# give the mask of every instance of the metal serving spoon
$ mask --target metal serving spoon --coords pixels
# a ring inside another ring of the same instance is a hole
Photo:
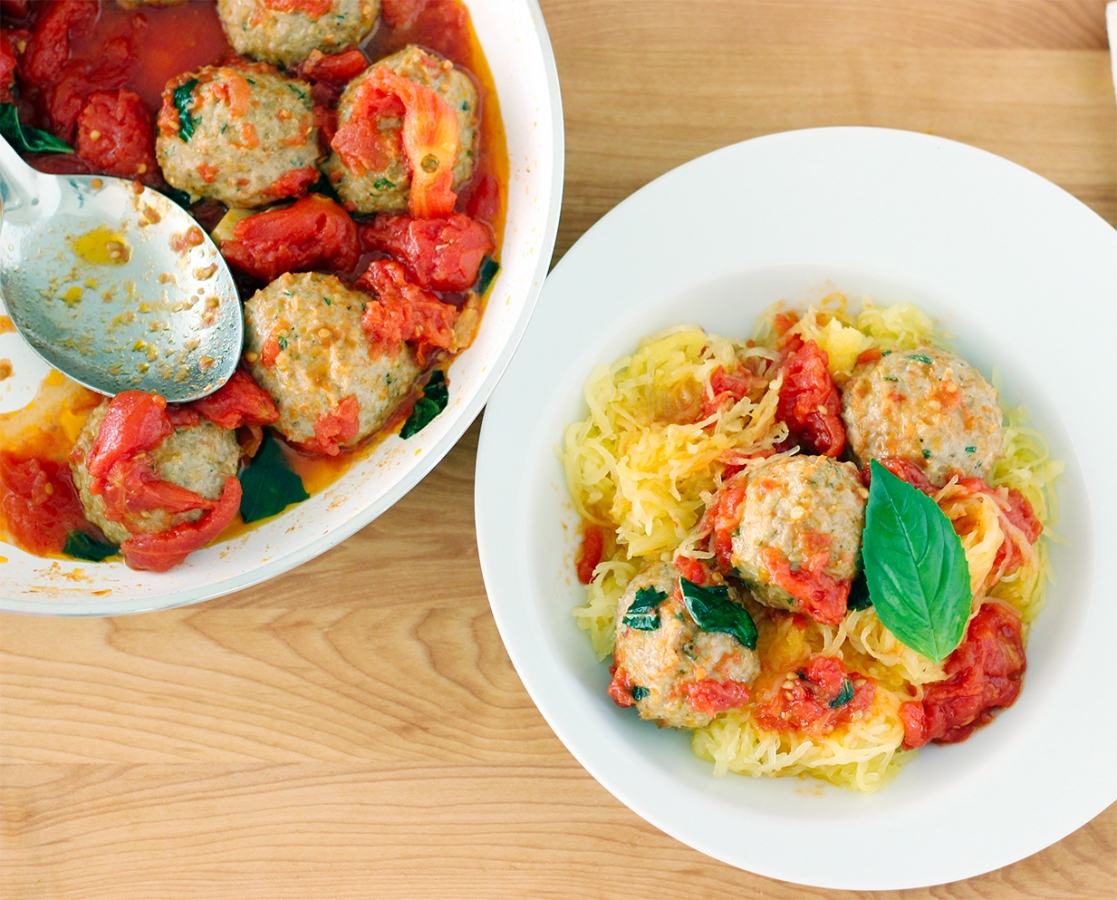
[[[185,210],[155,190],[124,179],[101,176],[57,176],[40,173],[25,163],[5,140],[0,138],[0,293],[15,328],[48,363],[88,388],[109,395],[132,389],[159,393],[171,402],[185,402],[213,392],[232,375],[240,356],[243,337],[243,314],[233,279],[216,246]]]

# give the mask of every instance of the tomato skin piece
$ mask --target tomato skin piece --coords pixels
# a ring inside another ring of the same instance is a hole
[[[84,462],[95,481],[103,480],[117,463],[158,446],[174,429],[166,413],[166,400],[160,395],[137,391],[124,391],[111,399],[97,435]]]
[[[312,50],[307,58],[296,65],[293,72],[296,78],[317,83],[324,83],[336,89],[343,88],[347,83],[366,69],[369,64],[367,57],[358,49],[354,48],[332,55],[327,55],[318,50]]]
[[[453,166],[461,148],[457,117],[453,109],[434,90],[413,82],[382,65],[371,69],[356,89],[350,121],[338,128],[331,145],[350,169],[359,176],[369,170],[383,167],[383,162],[377,165],[376,150],[384,144],[377,124],[393,98],[403,107],[402,147],[410,172],[409,210],[416,218],[431,218],[447,216],[453,212],[457,197],[453,190]]]
[[[448,348],[453,340],[453,325],[459,313],[456,308],[439,300],[437,296],[408,281],[404,270],[400,264],[390,260],[374,260],[355,284],[357,288],[372,293],[374,298],[366,306],[362,319],[362,326],[374,347],[395,355],[404,341],[413,343],[419,364],[424,367],[434,350]]]
[[[726,710],[740,708],[748,704],[750,697],[750,689],[746,683],[729,680],[725,681],[718,681],[711,679],[705,679],[688,683],[684,686],[688,704],[693,710],[712,717]]]
[[[772,583],[782,588],[798,601],[799,609],[822,624],[839,624],[846,614],[851,581],[846,579],[836,579],[823,570],[829,558],[829,550],[821,547],[808,555],[797,571],[793,571],[783,553],[773,546],[760,547],[759,556],[770,574]]]
[[[901,704],[900,715],[905,727],[904,747],[917,748],[931,741],[938,743],[955,743],[965,740],[978,728],[992,720],[994,709],[1009,707],[1019,696],[1026,667],[1021,618],[1014,609],[996,601],[987,601],[970,622],[964,640],[947,659],[944,668],[948,676],[945,680],[925,685],[923,700]]]
[[[357,263],[360,251],[357,226],[343,207],[328,198],[313,194],[296,202],[290,207],[258,213],[242,219],[233,229],[233,238],[222,243],[221,251],[226,260],[256,278],[268,283],[286,272],[324,268],[342,272],[352,269]]]
[[[275,11],[288,13],[298,11],[305,13],[314,22],[331,10],[331,0],[263,0],[264,6]]]
[[[141,453],[129,459],[117,461],[104,479],[94,482],[90,493],[98,493],[104,498],[104,517],[111,521],[123,521],[129,516],[153,509],[162,508],[173,515],[199,509],[211,509],[215,503],[187,489],[173,483],[160,480],[155,473],[154,465],[148,453]]]
[[[203,547],[218,536],[232,521],[238,512],[242,493],[241,484],[235,476],[227,476],[221,496],[214,506],[196,522],[183,522],[166,531],[137,535],[123,542],[120,548],[126,564],[132,569],[164,572],[183,562],[189,554]]]
[[[211,394],[192,402],[189,406],[217,426],[229,430],[245,426],[262,426],[278,421],[279,411],[273,399],[255,380],[248,371],[238,368],[223,386]]]
[[[403,265],[414,283],[425,289],[447,292],[463,292],[475,285],[483,259],[495,250],[495,242],[490,227],[459,212],[445,218],[425,219],[385,214],[378,215],[371,224],[360,227],[361,246],[367,251],[382,251],[390,254]]]
[[[113,91],[96,91],[87,96],[85,106],[77,120],[76,150],[79,156],[86,160],[98,171],[104,174],[137,179],[150,184],[158,183],[162,179],[155,155],[153,119],[138,95],[126,90]]]
[[[472,219],[492,224],[499,214],[501,207],[501,190],[499,181],[493,174],[485,174],[473,182],[460,196],[465,214]]]
[[[79,531],[91,534],[97,530],[85,520],[80,501],[68,466],[46,460],[20,459],[9,453],[0,452],[0,518],[19,547],[38,555],[63,552],[68,532]]]
[[[264,190],[268,195],[278,200],[305,195],[311,185],[319,179],[320,173],[318,169],[310,166],[294,169],[288,171]]]
[[[580,583],[587,585],[592,582],[595,568],[601,561],[604,545],[604,533],[601,527],[587,522],[583,528],[582,540],[576,564],[577,575]]]
[[[798,443],[809,452],[837,458],[844,448],[846,439],[844,426],[841,420],[841,397],[827,368],[828,355],[811,339],[789,355],[783,366],[784,380],[779,393],[777,416],[790,428],[789,447]]]
[[[894,475],[929,496],[933,496],[939,490],[931,484],[922,468],[912,460],[894,457],[888,457],[876,460]],[[866,487],[871,487],[871,467],[867,461],[861,472],[861,479]]]

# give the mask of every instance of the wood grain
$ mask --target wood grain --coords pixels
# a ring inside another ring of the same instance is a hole
[[[479,427],[475,424],[448,457],[397,506],[333,551],[272,582],[195,607],[134,617],[68,620],[0,615],[0,900],[31,898],[460,898],[829,897],[841,894],[773,881],[717,863],[662,834],[613,799],[568,754],[535,709],[510,664],[488,609],[473,536],[473,471]],[[673,166],[730,142],[790,128],[863,123],[928,131],[983,147],[1032,168],[1117,223],[1117,124],[1100,3],[1047,0],[766,0],[542,0],[563,86],[569,156],[557,257],[612,205]],[[1110,900],[1117,894],[1117,806],[1062,841],[1015,865],[960,883],[873,897]]]

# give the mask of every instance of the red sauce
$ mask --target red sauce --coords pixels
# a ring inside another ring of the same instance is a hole
[[[819,656],[812,660],[809,665],[780,674],[769,690],[759,697],[754,713],[756,723],[770,730],[794,730],[814,736],[825,736],[870,708],[875,694],[875,682],[857,672],[847,672],[840,658]]]

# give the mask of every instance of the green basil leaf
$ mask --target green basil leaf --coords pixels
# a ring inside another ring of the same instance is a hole
[[[723,585],[706,588],[695,584],[682,577],[680,583],[684,602],[688,611],[698,626],[705,631],[726,633],[736,638],[741,644],[749,649],[756,649],[757,629],[747,610],[728,598],[728,588]]]
[[[193,92],[198,84],[198,79],[194,78],[180,85],[174,90],[172,95],[174,104],[178,112],[180,124],[179,133],[180,139],[185,142],[189,141],[195,132],[196,122],[189,109],[193,96]]]
[[[9,103],[0,104],[0,133],[18,152],[31,153],[74,153],[73,149],[59,138],[43,130],[23,125],[19,120],[16,105]]]
[[[500,269],[500,265],[490,257],[486,256],[483,260],[479,269],[478,281],[476,290],[478,294],[484,295],[488,290]]]
[[[657,610],[660,604],[667,599],[667,594],[649,586],[645,586],[637,590],[635,597],[622,619],[623,624],[635,629],[645,631],[654,631],[660,627],[660,618]]]
[[[423,397],[418,400],[400,432],[401,438],[407,439],[420,431],[430,423],[434,418],[446,408],[449,397],[445,374],[442,370],[435,370],[423,390]]]
[[[118,546],[96,540],[81,532],[71,531],[67,535],[63,550],[64,554],[80,559],[97,562],[119,553]]]
[[[832,700],[828,704],[830,708],[837,708],[848,703],[853,699],[854,693],[854,689],[852,681],[847,678],[843,680],[842,687],[838,695]]]
[[[870,462],[871,486],[866,511],[866,525],[863,535],[862,557],[868,589],[880,620],[902,643],[936,662],[942,661],[962,641],[972,602],[969,570],[962,544],[951,523],[933,500],[874,461]]]
[[[270,517],[283,511],[289,505],[306,500],[309,496],[299,475],[291,470],[277,440],[265,431],[263,442],[253,461],[238,475],[243,489],[240,510],[243,521],[247,523]]]
[[[638,685],[632,687],[631,694],[634,700],[638,702],[648,696],[652,692],[648,688]]]

